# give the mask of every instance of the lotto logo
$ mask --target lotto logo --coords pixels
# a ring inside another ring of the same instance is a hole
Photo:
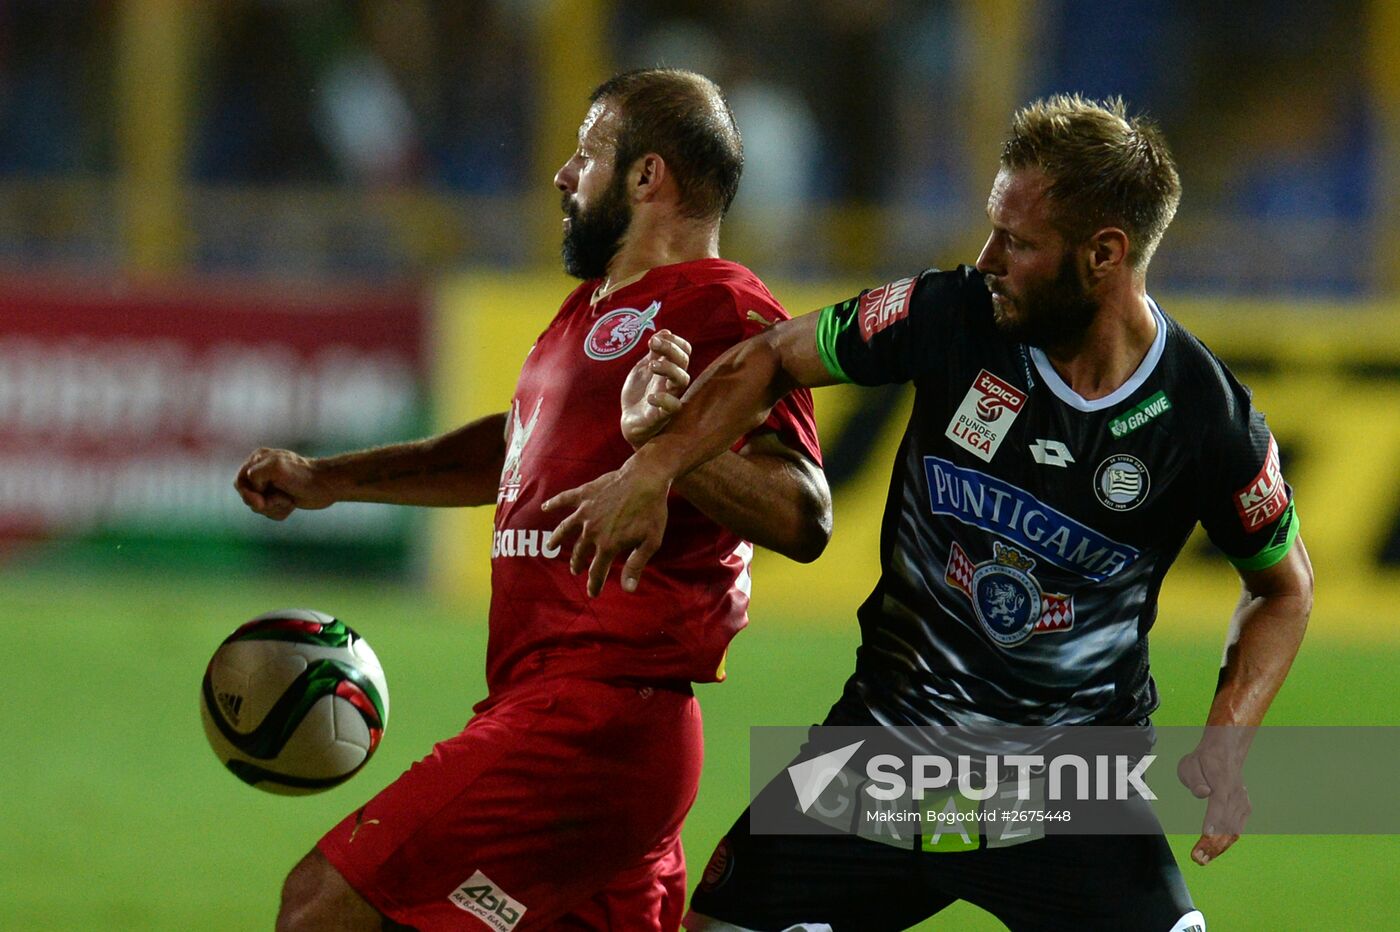
[[[1282,478],[1276,441],[1270,434],[1269,447],[1265,462],[1260,471],[1248,485],[1235,493],[1235,505],[1244,529],[1251,533],[1273,520],[1283,511],[1287,504],[1286,486]]]
[[[875,335],[895,322],[907,316],[916,279],[911,277],[881,286],[867,292],[860,298],[858,312],[862,337],[867,342]]]

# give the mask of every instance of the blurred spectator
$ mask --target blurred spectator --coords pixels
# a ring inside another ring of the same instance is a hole
[[[312,113],[318,44],[305,41],[316,37],[298,25],[304,12],[285,4],[265,2],[225,2],[213,7],[202,58],[196,65],[201,75],[195,107],[192,167],[196,180],[217,183],[326,183],[336,177],[332,157],[314,127]],[[326,29],[327,14],[308,16],[315,28]]]
[[[209,181],[260,182],[340,181],[371,186],[415,184],[487,194],[519,191],[522,181],[520,167],[529,163],[527,122],[530,118],[526,13],[504,0],[400,0],[394,3],[354,0],[315,3],[268,0],[228,0],[219,7],[206,63],[211,88],[201,112],[196,176]]]

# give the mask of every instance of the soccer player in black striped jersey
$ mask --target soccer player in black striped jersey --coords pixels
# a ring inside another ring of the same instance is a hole
[[[729,351],[696,381],[668,428],[615,472],[555,499],[575,509],[554,533],[556,542],[576,534],[574,570],[587,566],[596,592],[614,558],[627,553],[622,584],[632,586],[664,530],[666,493],[675,478],[722,452],[787,392],[801,385],[914,383],[914,411],[898,453],[881,532],[881,577],[858,613],[863,637],[855,672],[827,720],[830,724],[1142,725],[1159,703],[1148,665],[1147,641],[1164,575],[1198,521],[1237,568],[1243,584],[1207,725],[1257,726],[1279,688],[1300,645],[1311,603],[1312,574],[1273,438],[1246,390],[1216,357],[1147,295],[1145,269],[1180,200],[1180,182],[1163,138],[1151,123],[1127,115],[1122,104],[1060,96],[1018,111],[987,205],[992,230],[975,268],[926,271],[777,326]],[[1204,930],[1162,835],[1048,836],[1024,844],[950,855],[899,850],[855,836],[800,837],[752,835],[746,812],[721,845],[692,902],[687,929],[899,929],[965,897],[1020,928]],[[1207,800],[1207,831],[1193,848],[1192,859],[1204,865],[1232,845],[1248,805],[1239,774],[1243,752],[1211,736],[1239,729],[1214,729],[1178,770],[1188,787]]]

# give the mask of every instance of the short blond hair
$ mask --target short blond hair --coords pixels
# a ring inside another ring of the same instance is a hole
[[[1047,193],[1054,206],[1055,223],[1068,238],[1079,241],[1108,226],[1121,228],[1129,237],[1129,261],[1135,269],[1146,268],[1180,202],[1181,186],[1176,166],[1162,134],[1156,124],[1142,116],[1130,117],[1120,96],[1098,101],[1063,93],[1035,101],[1014,113],[1010,136],[1003,145],[1000,162],[1004,169],[1038,168],[1050,179]]]

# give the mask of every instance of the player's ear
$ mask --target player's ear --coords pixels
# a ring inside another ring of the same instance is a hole
[[[1129,242],[1127,235],[1122,229],[1115,227],[1106,227],[1095,232],[1088,241],[1087,270],[1090,281],[1097,281],[1125,266],[1128,260]]]
[[[634,202],[642,202],[654,199],[661,191],[669,177],[668,167],[664,159],[657,153],[647,153],[636,160],[630,170],[628,189]]]

